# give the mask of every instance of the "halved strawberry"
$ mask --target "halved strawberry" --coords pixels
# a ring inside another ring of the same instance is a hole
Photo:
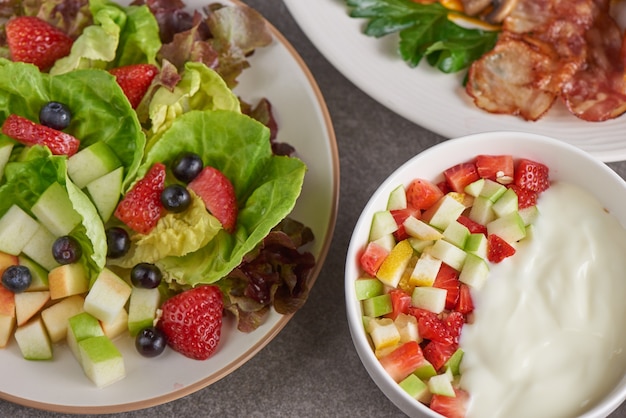
[[[435,287],[447,290],[445,308],[449,310],[455,308],[458,301],[460,289],[459,272],[445,263],[442,263],[432,286]]]
[[[429,208],[443,196],[443,193],[437,185],[427,180],[421,179],[414,179],[409,185],[406,190],[407,205],[415,209],[424,210]]]
[[[13,61],[29,63],[36,65],[41,71],[45,71],[52,67],[58,59],[69,55],[73,43],[73,39],[56,27],[39,18],[32,16],[22,16],[13,18],[7,22],[5,29],[8,47]]]
[[[426,360],[430,362],[436,370],[440,370],[444,365],[456,351],[458,347],[456,344],[447,343],[443,343],[435,340],[430,340],[423,348],[423,354]]]
[[[160,197],[165,185],[166,167],[161,163],[155,163],[143,178],[138,181],[133,186],[126,194],[119,203],[115,211],[115,216],[129,227],[138,233],[147,234],[156,226],[164,210]]]
[[[447,418],[465,418],[468,407],[470,398],[469,393],[461,389],[455,388],[455,396],[453,397],[435,394],[431,399],[430,406],[431,409],[436,412]]]
[[[463,193],[466,186],[480,178],[474,163],[470,162],[460,163],[445,170],[443,174],[452,191]]]
[[[189,189],[195,192],[204,202],[209,212],[219,220],[224,228],[228,232],[233,232],[236,224],[238,213],[238,209],[234,187],[228,178],[222,172],[215,168],[210,166],[206,166],[195,179],[188,184]]]
[[[467,227],[471,234],[472,233],[482,233],[487,236],[487,230],[486,226],[476,222],[471,219],[467,216],[463,215],[460,215],[457,219],[458,222]]]
[[[220,340],[223,312],[223,300],[221,290],[216,286],[209,285],[207,286],[200,286],[183,292],[165,301],[161,307],[162,313],[157,325],[166,335],[168,345],[175,350],[192,359],[204,360],[210,357],[216,350]]]
[[[461,283],[459,297],[457,305],[455,308],[456,311],[466,315],[474,311],[474,306],[472,297],[470,287],[464,283]]]
[[[488,236],[487,249],[488,254],[487,255],[488,260],[494,263],[499,263],[504,259],[515,254],[515,249],[503,239],[497,235],[492,234]]]
[[[400,289],[393,289],[388,292],[391,299],[392,308],[392,312],[386,315],[385,316],[395,320],[399,314],[403,313],[407,314],[412,301],[411,295]]]
[[[518,208],[521,209],[532,206],[536,205],[538,197],[538,193],[529,189],[519,186],[515,184],[512,184],[508,186],[515,192],[518,197]]]
[[[475,162],[478,174],[481,178],[485,178],[507,184],[513,181],[514,175],[514,161],[512,155],[477,155]]]
[[[120,67],[109,70],[110,73],[115,76],[117,82],[120,86],[134,109],[139,105],[155,77],[159,71],[156,66],[149,64],[134,64]]]
[[[80,143],[78,139],[71,135],[31,121],[18,115],[10,114],[3,123],[2,129],[2,133],[28,146],[37,145],[47,146],[53,154],[71,156],[76,153],[79,147]]]
[[[540,193],[549,188],[550,183],[549,180],[549,170],[547,166],[541,163],[527,159],[521,159],[518,163],[515,173],[514,180],[515,184],[523,188],[531,190],[535,192]]]
[[[369,242],[359,259],[360,264],[362,269],[367,273],[373,277],[375,277],[378,270],[386,257],[389,253],[389,251],[380,245],[374,242]]]
[[[414,371],[418,367],[424,363],[424,355],[420,346],[416,341],[408,341],[397,348],[390,353],[380,358],[380,363],[390,376],[397,382],[401,381]]]

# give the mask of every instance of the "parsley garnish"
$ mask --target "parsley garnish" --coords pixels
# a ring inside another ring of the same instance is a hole
[[[410,67],[416,67],[424,57],[430,65],[446,73],[453,73],[464,69],[494,47],[499,32],[464,28],[449,20],[448,15],[451,11],[438,3],[426,4],[416,3],[410,0],[346,0],[347,5],[352,8],[350,16],[356,18],[365,18],[369,20],[364,30],[365,35],[379,37],[398,32],[400,41],[398,50],[401,57]]]

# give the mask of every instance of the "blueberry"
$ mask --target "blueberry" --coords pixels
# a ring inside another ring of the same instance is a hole
[[[54,243],[52,249],[52,255],[59,264],[70,264],[79,260],[82,254],[82,249],[78,241],[73,237],[68,235],[57,238]]]
[[[71,121],[71,113],[67,106],[59,102],[51,101],[42,107],[39,114],[39,120],[42,125],[58,130],[62,130],[68,127]]]
[[[141,330],[137,335],[135,341],[135,347],[140,354],[145,357],[153,357],[157,356],[163,352],[167,344],[166,337],[164,333],[159,329],[155,327],[148,327]]]
[[[161,202],[166,210],[171,212],[178,213],[185,211],[191,205],[191,198],[189,193],[185,187],[179,184],[175,184],[166,187],[162,192],[160,196]]]
[[[139,263],[132,268],[130,275],[132,284],[136,287],[141,288],[145,288],[150,289],[158,287],[161,282],[162,278],[162,273],[158,267],[153,264],[149,263]]]
[[[177,179],[185,183],[189,183],[195,178],[196,178],[203,168],[203,163],[201,157],[197,154],[189,152],[186,152],[179,155],[173,162],[171,168],[174,175]]]
[[[107,250],[107,257],[112,258],[117,258],[121,257],[127,253],[130,248],[131,241],[128,232],[124,228],[118,227],[111,227],[106,230]]]
[[[32,282],[32,276],[30,270],[26,266],[18,265],[13,265],[6,268],[2,275],[2,283],[4,287],[14,293],[19,293],[25,291],[29,287]]]

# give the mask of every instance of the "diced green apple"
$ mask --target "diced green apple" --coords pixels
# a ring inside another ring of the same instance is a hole
[[[88,378],[94,382],[97,387],[101,388],[107,386],[124,378],[126,374],[124,362],[121,354],[117,348],[109,338],[105,336],[95,336],[83,340],[78,343],[81,361],[84,371]]]
[[[467,240],[470,235],[469,229],[464,225],[460,223],[456,220],[453,220],[443,232],[443,238],[447,241],[460,248],[464,248],[466,244]]]
[[[496,216],[493,210],[493,202],[487,198],[482,196],[475,197],[474,203],[471,208],[469,212],[468,217],[472,220],[482,225],[485,225],[490,222],[496,218]]]
[[[427,249],[433,245],[435,241],[433,240],[424,240],[414,237],[410,237],[407,239],[415,251],[416,252],[420,254],[424,253]]]
[[[485,178],[481,178],[469,184],[465,187],[464,192],[469,195],[475,197],[479,196],[480,193],[483,188],[485,183]]]
[[[14,203],[0,219],[0,251],[8,254],[17,256],[21,253],[24,247],[36,232],[39,227],[39,223],[26,212]]]
[[[394,346],[400,342],[401,336],[393,320],[389,318],[372,318],[369,322],[367,330],[373,342],[375,350],[379,350]]]
[[[520,209],[518,212],[523,221],[525,226],[530,226],[528,225],[534,224],[539,214],[539,211],[536,205],[532,205],[534,206],[530,206]]]
[[[486,260],[472,253],[467,253],[467,255],[459,276],[459,280],[464,283],[473,288],[478,289],[482,288],[488,277],[489,271],[489,267]]]
[[[41,195],[31,209],[33,213],[41,223],[57,237],[69,234],[81,221],[81,216],[76,212],[65,188],[56,182],[50,185]]]
[[[87,184],[86,189],[89,196],[96,207],[101,217],[105,222],[109,220],[118,204],[122,191],[123,176],[124,172],[124,167],[120,167],[98,178]]]
[[[376,274],[377,278],[386,285],[396,288],[414,253],[413,249],[407,240],[403,240],[396,244],[392,250],[387,256],[379,268]]]
[[[472,233],[468,238],[465,245],[464,250],[468,253],[473,254],[485,259],[487,258],[487,253],[488,245],[487,247],[488,240],[486,235],[482,233]]]
[[[15,293],[15,305],[17,325],[18,327],[23,325],[27,322],[39,312],[50,299],[50,295],[49,291],[30,291],[26,292]]]
[[[19,264],[28,268],[31,274],[32,280],[30,285],[27,290],[30,291],[38,291],[49,290],[48,273],[45,269],[35,262],[24,255],[20,255],[18,259]]]
[[[41,312],[41,317],[43,321],[52,342],[59,342],[66,338],[67,334],[68,319],[84,311],[83,310],[84,298],[79,295],[73,295],[62,300],[55,304],[48,307]]]
[[[425,286],[423,287],[415,287],[412,294],[412,305],[419,308],[438,314],[444,311],[447,293],[446,289]]]
[[[464,205],[452,196],[450,194],[446,194],[433,205],[423,213],[422,219],[433,227],[443,231],[453,221],[457,219],[462,214],[465,209],[465,205]]]
[[[47,360],[52,359],[53,351],[51,342],[43,323],[41,317],[37,317],[24,325],[15,329],[14,336],[16,341],[24,358],[28,360]]]
[[[432,241],[441,239],[444,235],[440,231],[427,223],[412,216],[410,216],[404,221],[403,225],[407,234],[412,237],[422,240]]]
[[[375,318],[392,312],[392,307],[391,298],[388,293],[383,295],[375,296],[371,298],[366,299],[362,301],[363,309],[363,314],[366,316],[373,317]]]
[[[78,361],[81,363],[80,352],[78,344],[81,341],[88,338],[98,336],[103,336],[104,334],[99,322],[95,317],[85,312],[82,312],[73,316],[68,319],[68,324],[66,341],[70,349]]]
[[[73,263],[69,264],[61,265],[49,271],[48,275],[49,289],[53,300],[64,298],[69,296],[81,294],[87,292],[89,284],[89,281],[83,266],[78,263]]]
[[[403,185],[399,185],[393,190],[391,192],[388,199],[387,206],[387,210],[394,210],[405,209],[407,206],[406,192]]]
[[[487,229],[489,235],[494,234],[498,236],[510,244],[514,243],[522,239],[526,236],[526,228],[523,220],[517,211],[515,211],[494,220],[486,225]]]
[[[364,300],[376,296],[378,296],[384,293],[384,285],[378,279],[374,278],[364,277],[366,278],[360,278],[355,281],[355,292],[358,300]]]
[[[438,273],[442,263],[441,259],[434,257],[428,252],[424,252],[419,257],[409,279],[409,284],[416,286],[432,286]]]
[[[110,147],[104,141],[98,141],[80,151],[69,158],[67,162],[67,168],[68,174],[73,183],[80,188],[82,188],[92,181],[103,176],[121,166],[120,160]]]
[[[411,374],[399,383],[400,387],[410,396],[415,399],[420,400],[426,395],[428,394],[429,390],[427,384],[415,375]]]
[[[397,230],[398,226],[393,216],[390,211],[386,210],[374,213],[370,230],[369,239],[368,241],[374,241],[388,234],[391,234]]]
[[[492,208],[497,217],[502,217],[511,213],[518,211],[518,197],[514,190],[510,188],[505,188],[506,190],[494,203]]]
[[[114,321],[124,307],[130,296],[131,292],[131,286],[108,268],[104,268],[98,275],[95,281],[85,299],[84,310],[104,322]]]
[[[434,394],[452,397],[456,396],[452,383],[448,375],[444,373],[431,377],[428,381],[428,387],[431,393]]]
[[[444,367],[447,373],[448,369],[452,375],[456,376],[460,375],[460,367],[464,352],[461,348],[458,348],[450,358],[444,363]]]
[[[143,329],[153,325],[157,310],[160,305],[161,297],[159,288],[149,289],[133,287],[130,295],[128,313],[128,328],[131,336],[135,336]]]
[[[52,254],[52,248],[56,238],[47,228],[40,224],[39,225],[38,229],[22,250],[23,253],[48,271],[60,265],[54,258]]]
[[[495,202],[506,192],[507,188],[499,183],[489,179],[485,179],[484,185],[479,195],[488,199],[493,202]]]
[[[424,360],[424,363],[417,368],[413,373],[415,375],[421,379],[423,380],[427,380],[436,375],[437,375],[437,371],[436,370],[432,364],[426,360]]]
[[[5,167],[9,160],[11,153],[13,149],[14,143],[7,141],[0,144],[0,180],[2,180],[4,172]]]
[[[464,250],[444,240],[440,240],[435,242],[435,243],[428,251],[432,256],[441,260],[459,272],[461,270],[467,254]]]

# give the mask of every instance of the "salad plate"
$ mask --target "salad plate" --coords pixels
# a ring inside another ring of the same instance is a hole
[[[559,103],[555,104],[543,118],[536,122],[529,122],[513,116],[491,114],[476,108],[462,86],[464,74],[444,74],[424,63],[415,68],[410,68],[397,53],[398,39],[394,34],[378,39],[364,35],[365,19],[351,18],[345,0],[318,0],[313,4],[297,0],[284,0],[286,6],[301,28],[315,46],[335,68],[360,89],[380,103],[401,116],[421,126],[445,137],[455,137],[487,131],[521,131],[553,137],[579,147],[605,162],[626,160],[626,140],[623,135],[626,124],[625,116],[604,122],[585,122],[570,114],[565,107]],[[324,30],[320,30],[318,22],[325,22]]]
[[[126,375],[124,379],[104,388],[98,388],[89,381],[69,349],[59,347],[51,361],[25,361],[15,343],[0,351],[0,366],[3,372],[0,381],[0,398],[26,406],[58,412],[87,414],[94,413],[112,413],[141,409],[175,400],[208,386],[240,367],[273,339],[294,315],[281,315],[272,310],[265,322],[254,331],[247,333],[237,331],[234,319],[225,315],[220,347],[210,359],[203,361],[190,359],[172,350],[167,350],[157,358],[144,358],[135,350],[134,340],[126,334],[113,340],[124,356]],[[339,181],[339,162],[336,140],[327,108],[316,82],[301,58],[284,37],[268,22],[273,38],[270,45],[257,49],[249,59],[250,65],[239,77],[235,93],[245,101],[254,104],[264,97],[270,101],[278,127],[277,141],[288,143],[296,149],[296,154],[307,166],[302,192],[290,217],[310,227],[316,239],[305,248],[316,257],[316,265],[309,278],[313,284],[321,269],[329,248],[335,224],[338,201]],[[208,0],[186,0],[188,10],[198,9],[214,1]],[[242,5],[236,1],[221,1],[220,3]],[[131,1],[117,1],[124,6]]]

